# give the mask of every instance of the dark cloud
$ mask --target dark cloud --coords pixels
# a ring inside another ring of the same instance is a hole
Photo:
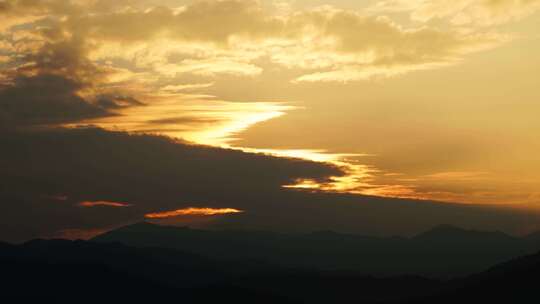
[[[103,131],[98,129],[77,129],[73,130],[48,130],[32,132],[6,132],[1,135],[2,149],[0,153],[0,165],[3,169],[0,185],[2,225],[14,225],[13,229],[3,230],[8,236],[18,234],[36,238],[37,234],[23,233],[31,230],[42,234],[64,229],[108,226],[132,220],[141,220],[146,213],[177,208],[194,204],[228,204],[222,198],[235,196],[242,193],[259,193],[263,198],[266,193],[280,191],[280,186],[301,177],[307,177],[324,180],[329,176],[342,174],[339,169],[329,165],[300,160],[286,159],[181,143],[162,137]],[[82,210],[73,206],[83,201],[108,201],[129,203],[132,207],[121,210]],[[59,201],[52,198],[65,195],[68,199]],[[257,202],[236,202],[244,208],[246,203],[258,203]]]
[[[116,95],[112,95],[101,95],[97,97],[95,103],[102,108],[107,109],[120,109],[128,107],[137,106],[141,106],[145,105],[144,103],[131,96]]]
[[[11,8],[12,8],[10,3],[3,1],[1,2],[0,3],[0,13],[5,13],[11,10]]]
[[[14,85],[0,91],[0,117],[4,125],[16,127],[21,126],[58,124],[78,121],[84,119],[113,115],[107,108],[100,105],[92,104],[77,94],[82,85],[76,81],[61,76],[49,74],[44,74],[30,77],[22,76],[15,79]]]
[[[132,97],[122,94],[103,93],[94,98],[91,93],[84,96],[84,92],[95,92],[100,81],[107,76],[107,72],[97,66],[87,58],[87,46],[85,41],[76,37],[62,37],[60,29],[52,27],[48,36],[54,36],[60,40],[45,42],[41,47],[23,56],[24,64],[7,74],[12,79],[8,85],[0,89],[0,127],[16,128],[37,125],[55,125],[100,117],[115,115],[114,111],[122,108],[143,105],[143,103]]]
[[[19,240],[56,233],[65,230],[100,230],[142,220],[147,213],[169,211],[187,207],[234,208],[245,212],[213,219],[207,225],[218,227],[296,231],[331,230],[370,234],[410,234],[443,223],[448,223],[478,229],[501,229],[511,232],[540,222],[539,216],[532,213],[484,207],[344,194],[297,191],[280,188],[298,178],[311,178],[323,181],[333,176],[342,174],[339,168],[326,164],[188,144],[157,136],[137,135],[91,128],[67,130],[63,129],[26,132],[5,132],[1,134],[0,166],[3,170],[0,179],[0,239]],[[95,202],[103,201],[128,203],[130,208],[80,208],[79,204],[86,201]]]

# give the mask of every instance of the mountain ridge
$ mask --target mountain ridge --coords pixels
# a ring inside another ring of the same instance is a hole
[[[91,240],[97,242],[119,242],[138,247],[156,247],[171,248],[212,258],[225,260],[234,258],[258,260],[286,267],[310,268],[321,270],[333,270],[350,269],[376,275],[391,275],[414,274],[436,277],[461,276],[487,269],[491,266],[519,256],[530,254],[540,249],[540,245],[523,238],[512,237],[501,232],[487,232],[468,230],[448,225],[438,226],[410,238],[392,237],[373,237],[349,234],[343,234],[331,231],[318,231],[306,234],[289,234],[255,231],[227,230],[202,230],[183,227],[162,226],[150,223],[137,223],[102,234]]]
[[[494,266],[486,271],[462,278],[449,280],[437,280],[415,276],[376,277],[353,271],[320,271],[305,269],[289,269],[272,266],[258,268],[251,271],[229,272],[229,266],[219,261],[198,257],[175,250],[155,248],[137,248],[124,245],[86,241],[52,240],[34,240],[25,244],[9,246],[12,250],[0,247],[0,264],[4,275],[11,279],[4,284],[4,299],[14,298],[19,301],[50,299],[57,303],[71,303],[76,299],[83,303],[102,301],[104,297],[113,301],[142,300],[154,302],[168,299],[180,294],[184,303],[213,303],[233,298],[236,303],[339,303],[340,299],[354,300],[359,304],[436,303],[467,303],[473,301],[528,301],[538,297],[535,277],[540,274],[540,253],[516,258]],[[232,265],[238,268],[249,264]]]

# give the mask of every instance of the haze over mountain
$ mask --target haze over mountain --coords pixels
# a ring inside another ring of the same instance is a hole
[[[434,276],[450,276],[463,275],[481,271],[491,266],[521,255],[529,254],[540,250],[540,242],[533,239],[512,237],[500,232],[488,232],[470,231],[446,225],[439,226],[411,238],[396,237],[382,238],[339,233],[324,231],[305,234],[284,234],[267,232],[228,230],[230,231],[215,231],[192,229],[185,227],[167,227],[143,222],[114,230],[95,237],[93,241],[105,243],[118,242],[142,248],[151,247],[170,248],[223,260],[243,259],[264,261],[287,267],[323,270],[347,270],[376,275],[405,275],[412,274]]]
[[[428,279],[416,276],[374,277],[355,271],[324,271],[311,269],[287,268],[248,259],[231,261],[220,259],[211,259],[170,249],[129,247],[118,243],[99,243],[83,241],[51,240],[35,240],[21,245],[0,244],[0,264],[5,280],[3,286],[3,300],[26,301],[52,301],[59,303],[106,301],[165,301],[181,297],[182,303],[211,303],[233,299],[237,303],[320,303],[348,301],[353,300],[357,303],[450,303],[474,301],[528,301],[538,298],[536,278],[540,272],[540,254],[517,258],[495,266],[486,271],[466,277],[449,280]]]

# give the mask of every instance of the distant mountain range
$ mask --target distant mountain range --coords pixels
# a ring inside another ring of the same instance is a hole
[[[386,304],[409,303],[413,304],[442,303],[534,303],[538,297],[537,278],[540,274],[540,254],[516,258],[497,265],[486,271],[462,278],[448,280],[423,278],[418,276],[372,277],[356,271],[326,271],[311,269],[288,268],[246,259],[213,259],[172,249],[146,247],[139,248],[117,243],[57,240],[36,240],[20,245],[0,243],[0,268],[2,272],[1,299],[8,303],[48,302],[59,303],[117,303],[139,302],[160,303],[164,302],[193,303],[333,303]],[[450,233],[454,228],[443,227],[417,237],[430,239],[441,232]],[[178,228],[158,227],[146,225],[134,225],[125,229],[170,229],[174,231]],[[333,240],[337,235],[321,233]],[[316,239],[323,238],[318,233]]]
[[[500,232],[487,232],[471,231],[449,226],[440,226],[411,238],[394,237],[388,238],[369,237],[325,231],[306,234],[283,234],[268,232],[240,231],[212,231],[191,229],[186,227],[161,226],[148,223],[139,223],[105,233],[91,240],[103,243],[119,242],[128,245],[142,248],[147,247],[171,248],[218,260],[249,260],[266,262],[284,267],[310,269],[325,271],[351,270],[372,275],[420,275],[432,277],[444,277],[461,276],[485,270],[491,266],[519,256],[530,254],[540,250],[540,239],[534,236],[521,238],[513,237]]]
[[[167,300],[182,303],[214,303],[218,302],[249,303],[296,303],[330,301],[337,296],[353,296],[362,301],[405,298],[422,295],[425,291],[439,286],[439,282],[416,277],[403,277],[391,279],[377,279],[357,273],[321,272],[310,270],[289,269],[269,264],[250,261],[218,261],[170,249],[130,247],[119,243],[110,244],[82,241],[56,240],[36,240],[20,245],[0,244],[0,267],[4,281],[2,285],[2,298],[8,303],[53,300],[53,303],[81,303],[141,301],[154,302]],[[365,294],[358,296],[356,283],[364,285]],[[319,294],[309,291],[315,286],[319,286]],[[380,292],[389,287],[393,293],[385,294]]]

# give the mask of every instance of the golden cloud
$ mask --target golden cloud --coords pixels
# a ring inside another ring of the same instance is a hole
[[[540,9],[540,0],[456,0],[452,1],[440,0],[387,0],[385,1],[380,1],[371,9],[375,11],[410,11],[412,20],[426,22],[436,18],[449,20],[451,23],[459,25],[469,25],[473,24],[477,25],[486,26],[494,25],[520,19],[530,15]]]
[[[147,80],[152,81],[148,75],[156,75],[153,80],[158,82],[185,74],[211,78],[223,74],[246,76],[256,76],[264,72],[260,62],[266,60],[279,68],[297,69],[303,74],[293,81],[347,81],[400,75],[412,71],[437,68],[458,62],[468,54],[494,47],[508,41],[508,37],[494,33],[469,30],[443,29],[424,27],[403,27],[386,17],[369,15],[354,11],[336,9],[328,6],[305,10],[277,14],[257,1],[226,0],[218,1],[202,1],[175,8],[164,7],[134,6],[117,4],[109,11],[103,10],[101,1],[44,1],[39,5],[23,5],[17,1],[9,1],[12,12],[17,12],[16,16],[40,16],[48,14],[46,19],[34,23],[34,30],[47,39],[51,39],[51,33],[60,33],[55,36],[86,41],[89,51],[85,56],[94,62],[107,63],[109,69],[123,70],[124,80],[129,78],[125,70],[145,74]]]
[[[244,212],[238,209],[228,208],[222,208],[218,209],[210,208],[191,208],[187,208],[171,211],[152,213],[146,214],[145,217],[151,219],[158,219],[174,217],[183,216],[210,216],[230,214],[239,213]]]
[[[90,207],[88,208],[101,206],[110,207],[129,207],[132,205],[125,203],[120,202],[102,201],[83,201],[78,204],[78,206],[83,207]]]

